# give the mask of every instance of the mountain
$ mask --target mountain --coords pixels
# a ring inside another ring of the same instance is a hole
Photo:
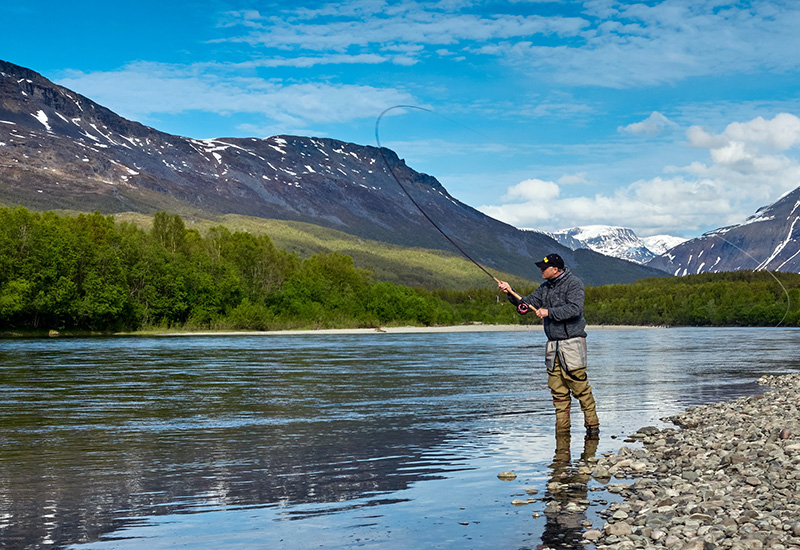
[[[414,171],[392,151],[325,138],[277,136],[264,139],[244,138],[194,139],[171,135],[123,118],[85,97],[53,83],[31,70],[0,60],[0,201],[7,205],[22,205],[35,210],[66,209],[112,213],[130,212],[151,213],[161,210],[205,218],[228,214],[305,222],[392,244],[455,251],[412,204],[387,169],[387,165],[440,228],[476,261],[493,269],[536,280],[540,271],[533,264],[549,252],[558,252],[587,284],[625,283],[651,276],[664,276],[658,270],[612,259],[590,251],[572,251],[543,234],[522,231],[489,217],[452,197],[435,178]]]
[[[800,273],[800,186],[772,204],[762,208],[741,224],[718,229],[674,247],[665,254],[650,261],[647,265],[661,269],[675,275],[681,275],[711,272],[747,270],[767,270]]]
[[[641,264],[645,264],[670,248],[686,240],[666,235],[655,236],[644,239],[640,238],[630,229],[621,227],[601,225],[590,225],[561,230],[557,232],[545,233],[553,238],[561,244],[573,250],[584,248],[609,256],[618,258]]]
[[[657,255],[661,255],[665,253],[669,250],[682,243],[687,241],[689,239],[668,235],[653,235],[655,236],[642,237],[641,240],[648,249]]]

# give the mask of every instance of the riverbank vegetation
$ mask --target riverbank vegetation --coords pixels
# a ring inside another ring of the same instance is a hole
[[[107,332],[145,330],[270,330],[296,328],[338,328],[409,325],[431,326],[469,323],[506,324],[539,322],[533,315],[519,316],[495,287],[467,290],[424,289],[376,279],[373,273],[355,266],[352,257],[338,253],[318,253],[306,257],[275,247],[269,236],[214,225],[203,232],[187,228],[180,216],[157,212],[149,229],[97,213],[63,217],[52,212],[36,213],[20,208],[0,208],[0,329],[4,332],[53,330]],[[800,325],[800,274],[776,274],[792,299],[787,314],[787,294],[769,273],[738,272],[684,277],[648,279],[629,285],[612,285],[587,288],[586,317],[591,324],[688,325]],[[532,286],[517,288],[522,293],[532,292]]]

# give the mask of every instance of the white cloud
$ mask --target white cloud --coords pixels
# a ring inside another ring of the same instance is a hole
[[[800,184],[800,164],[797,152],[800,147],[800,118],[783,112],[769,121],[759,117],[748,122],[729,124],[721,134],[712,134],[698,127],[692,127],[686,132],[691,146],[707,150],[708,162],[697,162],[681,167],[670,166],[664,170],[669,176],[636,181],[615,191],[584,197],[564,195],[556,183],[528,180],[510,187],[504,199],[505,203],[480,207],[481,211],[515,226],[551,230],[598,223],[632,227],[642,236],[676,231],[677,227],[688,233],[703,229],[713,219],[717,227],[738,223]]]
[[[722,133],[714,135],[696,126],[689,129],[687,133],[691,146],[708,149],[711,162],[707,164],[696,162],[684,169],[685,173],[699,175],[720,181],[744,196],[759,199],[779,196],[800,185],[800,169],[796,150],[800,144],[800,117],[787,113],[780,113],[770,120],[758,117],[748,122],[729,124]]]
[[[218,41],[246,43],[262,50],[289,50],[297,54],[305,51],[321,53],[308,59],[349,54],[378,55],[404,47],[411,49],[391,62],[410,65],[428,56],[451,56],[465,51],[495,58],[554,82],[570,85],[624,88],[660,85],[698,76],[739,74],[763,71],[792,71],[800,68],[800,57],[792,54],[800,49],[800,5],[790,0],[755,0],[742,4],[722,5],[716,0],[674,0],[647,4],[586,0],[578,16],[546,15],[520,15],[511,5],[494,4],[491,12],[472,2],[353,0],[322,5],[316,9],[284,9],[277,15],[248,11],[228,12],[224,27],[247,31]]]
[[[393,61],[395,56],[389,56],[373,54],[363,54],[353,55],[342,54],[338,55],[332,55],[315,57],[303,56],[287,58],[280,57],[235,64],[239,68],[260,67],[295,67],[308,68],[320,65],[336,65],[353,64],[374,65]]]
[[[570,185],[585,184],[589,183],[586,172],[581,172],[573,174],[566,174],[562,176],[558,179],[558,183],[562,185]]]
[[[236,11],[226,14],[225,27],[241,27],[247,30],[246,34],[219,40],[225,42],[244,42],[260,48],[342,53],[357,49],[366,50],[375,49],[387,51],[400,47],[415,47],[415,53],[407,53],[408,57],[428,55],[454,55],[461,47],[454,50],[441,48],[467,43],[489,44],[497,41],[526,39],[532,36],[554,36],[574,37],[588,24],[583,18],[573,17],[527,15],[523,16],[509,13],[475,13],[474,2],[389,2],[365,0],[325,4],[317,9],[303,8],[283,11],[280,17],[251,12]]]
[[[779,113],[771,120],[765,120],[762,116],[745,123],[734,122],[728,125],[724,132],[716,136],[711,135],[701,128],[695,126],[690,129],[689,137],[693,145],[700,147],[717,147],[731,143],[736,143],[745,146],[750,145],[764,147],[776,151],[785,151],[796,146],[800,143],[800,117],[787,113]]]
[[[678,125],[670,120],[659,112],[655,111],[647,118],[643,121],[625,126],[618,127],[618,132],[636,135],[643,135],[651,137],[666,133],[678,127]]]
[[[258,78],[229,75],[203,64],[184,66],[153,63],[133,63],[116,71],[87,73],[72,71],[58,81],[62,85],[79,92],[129,118],[140,119],[159,113],[175,114],[194,110],[219,114],[248,113],[260,115],[276,124],[297,127],[318,123],[342,122],[367,117],[374,117],[389,105],[416,102],[409,94],[395,89],[343,84],[311,83],[285,83]]]
[[[617,2],[584,2],[588,19],[593,24],[581,33],[582,41],[542,44],[531,42],[507,43],[493,53],[520,65],[546,72],[559,82],[570,85],[590,85],[614,88],[624,88],[659,85],[697,76],[755,73],[766,68],[773,72],[790,71],[800,69],[800,57],[791,54],[800,48],[800,35],[795,31],[800,22],[800,4],[786,0],[782,1],[756,0],[739,5],[724,5],[712,0],[675,0],[670,2],[625,4]]]
[[[536,179],[529,179],[509,188],[506,195],[502,198],[507,200],[524,199],[532,201],[541,200],[549,200],[557,198],[560,192],[559,185],[553,182]]]

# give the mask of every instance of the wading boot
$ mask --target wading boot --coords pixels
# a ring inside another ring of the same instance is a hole
[[[556,411],[556,425],[555,430],[557,434],[560,433],[569,432],[571,428],[571,424],[570,409],[560,410]]]

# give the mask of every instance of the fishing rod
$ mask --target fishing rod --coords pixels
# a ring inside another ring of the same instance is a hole
[[[433,227],[463,256],[471,262],[492,279],[499,284],[501,281],[475,260],[450,237],[439,226],[425,211],[409,192],[398,177],[388,161],[380,141],[379,128],[381,120],[386,113],[395,109],[414,109],[435,114],[431,109],[412,105],[397,105],[384,109],[376,119],[375,130],[376,142],[381,156],[387,169],[392,177],[408,198]],[[509,294],[513,295],[520,303],[517,310],[522,314],[526,313],[531,309],[535,310],[537,309],[523,301],[522,296],[517,293],[509,286],[508,289]]]

